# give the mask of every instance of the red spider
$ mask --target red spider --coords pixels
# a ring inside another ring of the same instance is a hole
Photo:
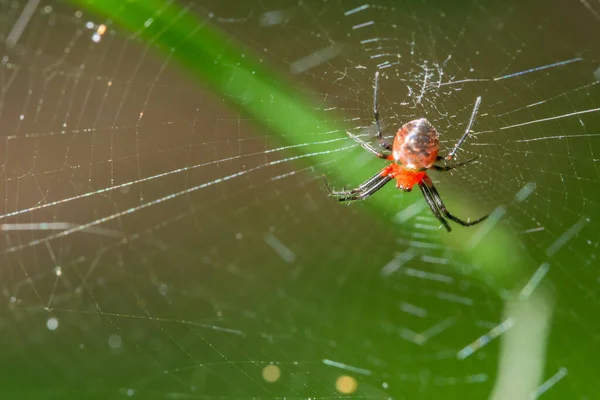
[[[449,233],[451,229],[445,217],[464,226],[471,226],[481,222],[489,216],[487,215],[474,221],[464,221],[451,214],[446,208],[432,181],[426,171],[432,169],[439,171],[448,171],[474,161],[478,157],[462,162],[445,166],[433,165],[444,158],[438,155],[439,149],[439,136],[435,129],[427,119],[422,118],[411,121],[405,124],[398,130],[392,145],[385,142],[381,132],[377,100],[379,73],[375,75],[374,98],[374,115],[377,131],[377,138],[382,147],[391,152],[380,152],[370,145],[350,133],[346,133],[362,147],[376,156],[393,162],[355,189],[351,190],[336,191],[329,189],[331,195],[338,197],[340,201],[348,201],[363,200],[376,192],[391,180],[395,178],[397,188],[406,192],[410,192],[414,185],[418,184],[432,212]],[[445,159],[449,162],[468,135],[480,101],[478,97],[469,126],[462,137],[458,141],[452,151]]]

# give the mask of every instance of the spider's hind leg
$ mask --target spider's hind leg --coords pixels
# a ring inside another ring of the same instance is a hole
[[[452,170],[459,167],[466,165],[476,160],[480,157],[478,156],[475,157],[466,161],[444,166],[440,166],[434,165],[431,168],[438,171],[442,172]],[[439,155],[437,158],[438,162],[441,158],[442,159]]]
[[[392,144],[386,143],[384,139],[382,134],[378,108],[378,100],[379,78],[379,71],[375,72],[374,85],[374,99],[373,108],[374,118],[376,126],[377,132],[377,138],[381,146],[390,152],[392,149]]]
[[[364,149],[368,151],[374,155],[379,158],[388,160],[392,160],[391,154],[389,153],[382,152],[384,153],[382,153],[376,150],[373,146],[366,142],[365,142],[358,137],[349,132],[346,132],[347,135]]]

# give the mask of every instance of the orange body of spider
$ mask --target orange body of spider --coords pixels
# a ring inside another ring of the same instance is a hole
[[[439,135],[435,129],[428,120],[424,118],[420,118],[409,122],[403,125],[398,131],[393,141],[392,152],[388,159],[395,162],[384,168],[381,172],[381,176],[388,176],[395,179],[397,188],[408,192],[412,190],[413,186],[421,182],[426,174],[426,170],[432,167],[435,162],[436,162],[439,150]]]

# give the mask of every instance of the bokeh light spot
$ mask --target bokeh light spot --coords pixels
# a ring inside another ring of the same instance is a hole
[[[351,394],[355,392],[357,388],[357,382],[355,378],[345,375],[341,375],[336,381],[336,390],[343,394]]]
[[[281,372],[278,366],[270,364],[263,368],[262,375],[263,379],[268,382],[275,382],[280,379],[281,373]]]

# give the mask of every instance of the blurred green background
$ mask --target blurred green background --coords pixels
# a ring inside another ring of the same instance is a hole
[[[0,318],[4,359],[1,371],[3,395],[21,398],[331,398],[464,399],[597,398],[598,312],[599,106],[597,42],[600,6],[569,1],[541,2],[436,1],[363,3],[350,1],[258,2],[220,1],[73,1],[66,3],[15,0],[1,3],[0,101],[2,232],[2,289],[6,306]],[[322,175],[337,187],[358,185],[384,165],[346,138],[346,130],[367,139],[372,133],[373,74],[382,71],[380,106],[384,130],[390,138],[403,123],[425,115],[440,131],[444,155],[465,130],[477,95],[483,99],[472,133],[458,156],[461,161],[480,154],[479,162],[451,173],[431,174],[451,211],[465,219],[493,213],[487,223],[468,229],[453,225],[451,235],[440,229],[418,191],[402,194],[391,185],[364,202],[345,207],[326,196]]]

